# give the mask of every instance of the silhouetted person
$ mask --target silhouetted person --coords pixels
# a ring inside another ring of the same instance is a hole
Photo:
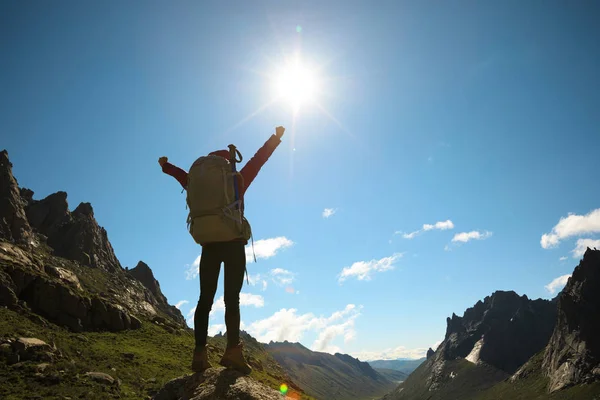
[[[163,172],[176,178],[187,192],[187,201],[190,212],[188,218],[189,230],[195,241],[203,247],[199,266],[200,286],[200,296],[194,316],[195,344],[192,365],[193,372],[201,372],[211,367],[207,357],[207,336],[209,317],[217,287],[221,264],[224,263],[224,287],[225,319],[227,334],[227,348],[220,362],[223,366],[236,369],[244,373],[250,373],[251,369],[244,358],[240,338],[240,318],[239,297],[246,269],[246,259],[245,248],[251,235],[250,225],[243,215],[244,205],[244,194],[263,166],[280,143],[285,130],[281,125],[276,131],[238,173],[234,172],[235,158],[235,149],[214,151],[197,159],[190,169],[189,173],[169,163],[167,157],[162,157],[158,160]]]

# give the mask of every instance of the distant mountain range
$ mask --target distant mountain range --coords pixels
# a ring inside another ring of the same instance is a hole
[[[399,371],[407,375],[411,373],[424,362],[427,358],[421,358],[419,359],[403,359],[387,360],[383,360],[367,361],[371,366],[376,369],[387,369]]]
[[[393,373],[382,373],[375,370],[367,363],[347,355],[337,353],[333,355],[328,353],[316,352],[310,350],[299,343],[286,342],[272,342],[264,346],[268,352],[283,368],[286,374],[290,376],[291,380],[300,386],[305,393],[317,399],[330,400],[372,399],[381,396],[390,391],[395,387],[399,379],[393,379]]]

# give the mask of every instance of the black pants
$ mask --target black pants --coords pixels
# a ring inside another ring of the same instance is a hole
[[[240,319],[239,296],[242,287],[246,265],[245,246],[242,241],[214,243],[203,246],[199,268],[200,284],[200,296],[195,313],[194,319],[195,341],[196,347],[202,347],[206,344],[208,331],[209,317],[217,287],[221,264],[224,263],[224,286],[225,320],[228,346],[236,346],[239,341]]]

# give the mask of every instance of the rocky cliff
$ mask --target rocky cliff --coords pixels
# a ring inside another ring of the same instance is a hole
[[[3,150],[0,154],[0,238],[19,243],[29,243],[31,233],[31,229],[23,208],[23,204],[20,195],[18,184],[12,173],[12,165],[9,160],[7,151]]]
[[[68,206],[66,193],[58,191],[41,200],[35,200],[33,191],[29,189],[20,189],[13,174],[7,151],[1,151],[0,156],[0,202],[1,207],[0,234],[0,304],[15,309],[30,309],[51,321],[74,331],[93,330],[108,330],[115,331],[140,328],[140,318],[149,319],[171,330],[186,329],[185,320],[179,311],[168,303],[148,266],[142,263],[129,274],[122,268],[115,254],[105,229],[97,224],[92,206],[88,203],[81,203],[71,213]]]
[[[574,385],[596,381],[600,381],[600,250],[592,250],[588,248],[559,297],[558,302],[558,316],[556,326],[545,352],[543,363],[544,372],[550,378],[549,391],[553,392]]]
[[[435,352],[428,352],[427,360],[416,370],[392,393],[384,398],[389,400],[402,399],[435,399],[468,398],[476,392],[487,389],[507,378],[535,354],[544,348],[552,333],[556,319],[556,306],[554,302],[539,299],[531,300],[512,291],[497,291],[465,311],[462,317],[453,314],[447,321],[445,339]]]

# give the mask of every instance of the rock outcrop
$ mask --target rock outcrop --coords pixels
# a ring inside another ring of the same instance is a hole
[[[554,328],[556,317],[556,308],[552,302],[540,299],[532,301],[525,296],[519,296],[513,291],[498,291],[479,302],[473,307],[466,310],[463,317],[459,317],[454,314],[447,321],[447,329],[445,339],[436,352],[445,360],[463,358],[475,363],[485,363],[508,373],[513,373],[534,354],[543,349],[547,343]]]
[[[280,400],[282,397],[281,393],[233,370],[228,370],[220,368],[211,368],[204,372],[177,378],[167,383],[153,398],[153,400],[177,400],[181,399],[198,400]]]
[[[432,348],[429,348],[426,354],[426,359],[430,359],[434,354],[435,353]]]
[[[20,243],[29,243],[31,236],[31,229],[24,211],[23,204],[20,194],[18,184],[12,173],[12,165],[9,160],[7,151],[3,150],[0,154],[0,238],[8,241]]]
[[[185,321],[179,310],[168,304],[150,270],[147,266],[134,269],[133,274],[126,274],[115,255],[104,228],[100,227],[95,219],[92,206],[88,203],[82,203],[70,213],[65,192],[56,192],[41,200],[35,200],[33,190],[18,187],[7,152],[0,152],[0,253],[0,304],[15,310],[29,310],[57,324],[75,331],[100,330],[116,331],[139,328],[141,324],[139,317],[145,317],[173,333],[187,328]]]
[[[94,217],[93,209],[90,203],[80,203],[73,212],[69,212],[66,192],[60,192],[54,193],[39,201],[33,200],[33,192],[28,188],[22,198],[27,204],[25,209],[27,217],[35,230],[47,238],[47,243],[54,251],[54,255],[76,261],[87,266],[99,268],[109,272],[113,272],[122,269],[109,240],[105,229],[99,226]]]
[[[556,326],[545,352],[543,365],[546,375],[550,378],[549,391],[553,392],[572,385],[600,380],[600,250],[592,250],[588,248],[579,264],[574,271],[558,300],[558,314]]]
[[[128,270],[129,274],[143,284],[144,287],[148,289],[156,301],[154,305],[173,319],[183,325],[186,323],[184,318],[179,309],[168,303],[167,299],[162,292],[158,280],[156,280],[152,271],[148,265],[140,260],[135,268]]]
[[[396,390],[385,397],[386,400],[408,399],[412,400],[427,399],[467,398],[476,392],[483,391],[508,378],[533,356],[544,348],[552,333],[556,320],[556,302],[544,300],[531,300],[512,291],[497,291],[465,311],[461,318],[455,314],[448,318],[445,339],[435,352],[428,351],[427,360],[408,377]]]

